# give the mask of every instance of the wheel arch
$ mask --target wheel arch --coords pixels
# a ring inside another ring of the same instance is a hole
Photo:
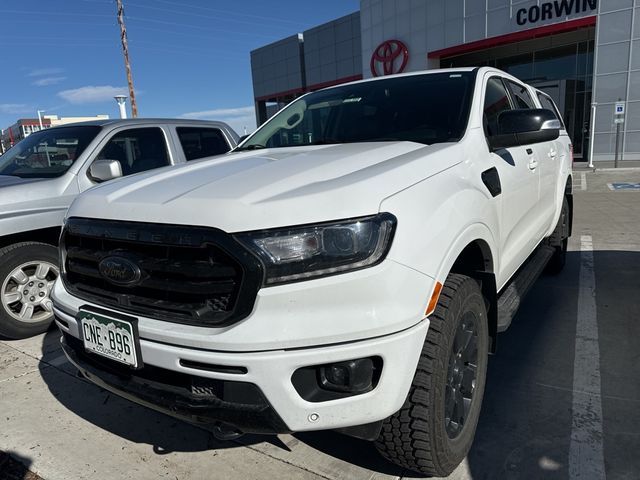
[[[48,244],[57,247],[59,242],[59,238],[61,231],[61,227],[48,227],[45,228],[22,232],[9,234],[9,235],[0,236],[0,249],[9,245],[24,242],[39,242]]]
[[[443,284],[450,273],[462,274],[471,277],[478,281],[486,303],[489,334],[490,338],[490,352],[495,353],[497,345],[497,290],[495,272],[497,258],[491,234],[485,225],[475,225],[465,231],[452,246],[444,261],[437,278]]]

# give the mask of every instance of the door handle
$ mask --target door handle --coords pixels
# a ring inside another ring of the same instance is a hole
[[[534,170],[537,168],[538,164],[537,160],[533,159],[530,159],[529,164],[528,162],[528,167],[530,170]]]
[[[548,153],[549,158],[554,158],[558,155],[557,154],[556,150],[551,149]]]

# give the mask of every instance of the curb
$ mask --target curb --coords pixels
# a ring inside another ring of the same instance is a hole
[[[640,167],[631,167],[609,168],[598,168],[596,167],[592,170],[595,172],[599,171],[604,172],[628,171],[639,171],[640,173]]]

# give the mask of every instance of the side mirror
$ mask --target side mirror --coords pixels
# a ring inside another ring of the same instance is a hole
[[[545,109],[517,109],[502,112],[498,118],[498,133],[488,138],[489,144],[492,151],[504,148],[538,143],[555,140],[559,137],[561,126],[560,122],[552,111]]]
[[[95,160],[88,169],[88,174],[91,179],[97,182],[102,182],[121,177],[123,176],[122,168],[120,162],[116,160],[103,159],[101,160]]]

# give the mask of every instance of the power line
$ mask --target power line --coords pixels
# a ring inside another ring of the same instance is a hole
[[[0,10],[0,14],[8,13],[11,14],[24,14],[32,16],[34,15],[34,11],[10,10]],[[98,17],[107,17],[112,18],[112,15],[101,14],[79,13],[74,12],[73,15],[75,16]],[[48,16],[48,15],[61,16],[65,16],[67,17],[71,14],[63,12],[52,12],[48,11],[46,12],[37,12],[37,14]]]
[[[89,47],[93,48],[98,47],[107,48],[111,48],[114,46],[111,44],[95,44],[83,42],[76,42],[74,43],[55,43],[55,46],[74,47]],[[44,43],[40,42],[30,42],[26,41],[7,42],[3,41],[1,45],[24,46],[35,46],[42,47]]]
[[[192,13],[187,11],[163,8],[129,2],[127,6],[131,7],[142,8],[157,11],[186,16],[191,16],[208,19],[220,20],[248,25],[264,25],[264,21],[260,22],[255,21],[241,20],[230,18],[226,18],[219,16],[214,16],[197,13]],[[275,28],[284,29],[290,29],[290,27],[278,26]]]
[[[113,27],[115,23],[88,23],[84,20],[76,21],[59,21],[55,20],[55,25],[74,25],[87,27],[91,28],[96,27]],[[30,24],[34,23],[41,24],[46,24],[51,25],[51,19],[45,20],[31,19],[31,18],[22,20],[15,18],[11,18],[11,24]],[[109,17],[112,18],[111,14]]]
[[[191,29],[203,30],[208,32],[212,32],[212,28],[195,25],[176,22],[143,18],[127,15],[127,20],[135,23],[140,22],[146,22],[164,25],[168,25],[180,27],[185,27]],[[260,37],[268,39],[278,38],[272,35],[260,34],[252,32],[222,30],[216,27],[215,32],[218,33],[224,33],[254,37]],[[144,27],[138,26],[135,28],[142,28]],[[151,27],[145,27],[148,29]]]
[[[182,27],[186,27],[190,29],[195,29],[208,31],[212,31],[212,27],[206,26],[208,27],[189,24],[161,20],[151,19],[127,15],[127,19],[139,22],[147,22],[166,25],[170,25]],[[237,31],[221,30],[217,28],[215,30],[218,32],[234,34],[256,36],[261,36],[267,38],[274,38],[273,36],[269,35],[258,34],[253,32],[245,32]]]
[[[213,41],[218,40],[228,40],[228,37],[220,36],[209,36],[201,34],[196,34],[184,32],[180,32],[173,30],[162,29],[158,28],[148,27],[140,25],[136,25],[135,30],[145,30],[167,34],[171,34],[189,37],[205,40]],[[249,43],[256,43],[247,39],[246,42]],[[238,44],[238,41],[234,39],[234,44]],[[220,32],[216,28],[216,33]],[[232,32],[235,33],[240,33],[238,32]]]
[[[166,0],[154,0],[158,3],[162,3],[177,6],[184,8],[190,8],[226,14],[227,15],[231,14],[232,15],[254,18],[264,21],[264,20],[275,21],[294,25],[298,25],[300,23],[292,21],[274,17],[267,17],[265,16],[248,14],[240,12],[236,12],[229,10],[225,10],[199,6],[193,5],[185,5],[184,3],[180,3]]]
[[[139,45],[139,42],[134,42],[135,50],[144,50],[162,53],[170,53],[174,54],[195,56],[202,59],[209,57],[212,59],[216,59],[223,58],[231,60],[246,61],[246,59],[237,55],[229,54],[222,54],[212,51],[199,51],[191,49],[179,49],[172,47],[167,48],[149,47],[143,45]],[[155,42],[144,42],[152,45]]]

